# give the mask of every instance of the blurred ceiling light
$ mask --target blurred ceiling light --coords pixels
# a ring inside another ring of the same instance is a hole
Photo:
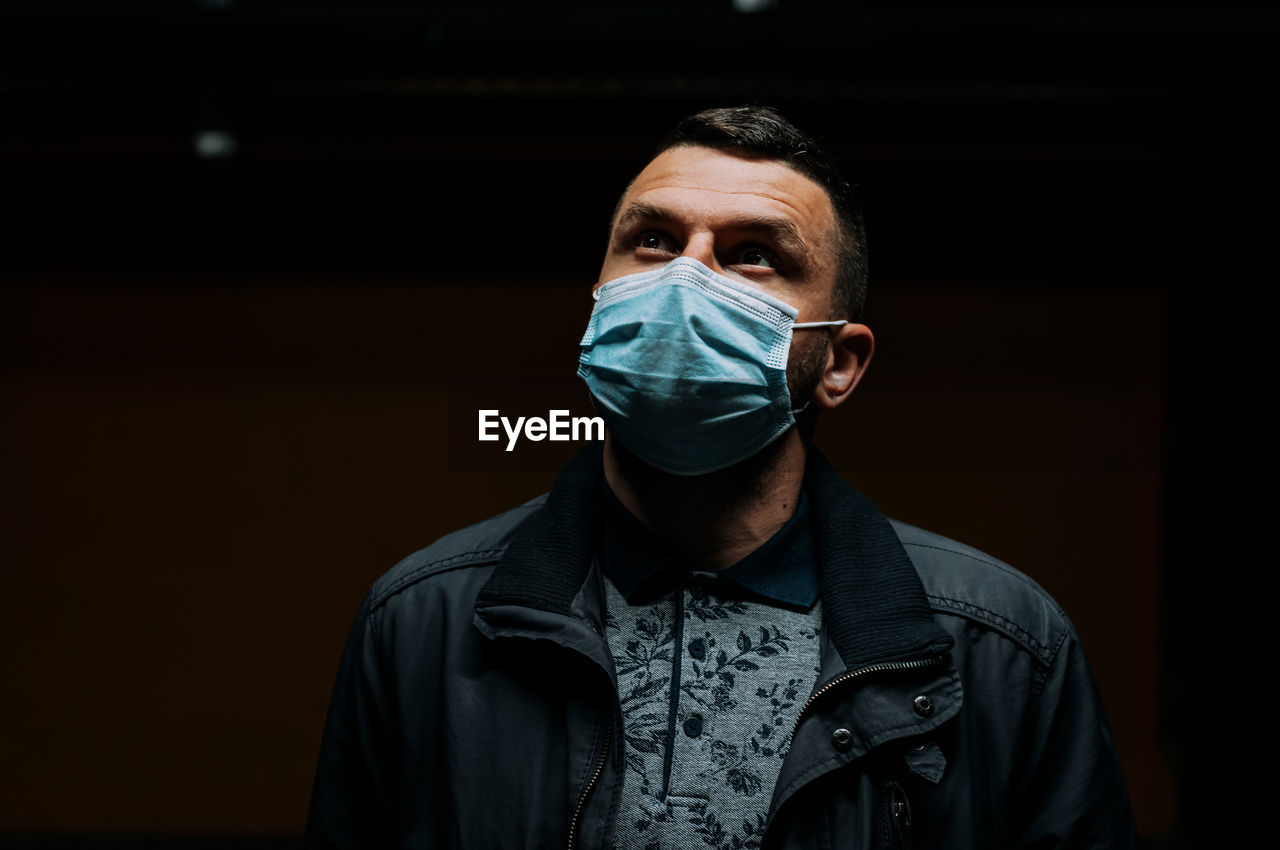
[[[764,11],[777,5],[777,0],[732,0],[732,6],[734,10],[740,13],[752,13]]]
[[[203,159],[226,159],[234,155],[237,145],[235,137],[229,132],[218,130],[204,130],[196,133],[193,138],[193,146],[196,154]]]

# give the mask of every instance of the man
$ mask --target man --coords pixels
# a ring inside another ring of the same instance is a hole
[[[817,414],[847,402],[873,355],[873,334],[860,320],[865,289],[865,240],[851,192],[812,141],[771,109],[748,107],[705,111],[682,122],[626,190],[617,207],[578,367],[609,430],[603,446],[586,448],[564,468],[548,496],[449,536],[407,559],[376,583],[362,607],[344,655],[323,742],[308,826],[309,847],[718,847],[1120,847],[1134,844],[1133,818],[1104,713],[1077,638],[1061,609],[1029,579],[978,551],[883,517],[809,446]]]

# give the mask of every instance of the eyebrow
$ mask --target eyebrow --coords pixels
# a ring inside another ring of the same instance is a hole
[[[733,230],[750,231],[761,234],[775,245],[802,269],[808,269],[810,252],[813,250],[802,236],[793,222],[786,218],[769,216],[755,216],[731,221],[730,226]],[[637,224],[648,221],[677,221],[678,217],[667,209],[644,203],[633,203],[618,217],[614,230],[614,236]]]

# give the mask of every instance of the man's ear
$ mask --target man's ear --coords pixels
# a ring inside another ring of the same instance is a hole
[[[863,324],[851,323],[837,328],[832,335],[826,368],[813,396],[814,402],[821,410],[832,410],[845,402],[850,396],[865,372],[874,351],[874,337],[870,328]]]

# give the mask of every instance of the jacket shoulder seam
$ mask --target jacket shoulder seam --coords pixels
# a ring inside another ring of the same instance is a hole
[[[542,506],[543,497],[538,497],[495,517],[441,538],[429,546],[407,557],[374,585],[370,594],[370,608],[382,606],[387,600],[414,584],[432,576],[467,567],[485,565],[499,560],[509,547],[509,540],[503,540],[503,533],[492,533],[495,526],[500,532],[504,520],[512,521],[517,528]],[[472,540],[472,545],[484,548],[472,548],[456,544],[459,535],[484,530],[486,526],[490,529],[488,539]],[[384,586],[379,585],[393,576],[392,580]],[[414,561],[429,559],[414,565]]]
[[[1051,665],[1056,649],[1044,643],[1053,639],[1053,634],[1044,635],[1044,641],[1012,619],[974,602],[940,594],[927,593],[928,598],[936,608],[983,624],[997,631],[1021,646],[1045,666]],[[939,552],[945,555],[962,558],[995,570],[1007,578],[1014,580],[1050,608],[1061,618],[1066,618],[1060,606],[1038,585],[1026,575],[996,559],[958,547],[950,547],[915,541],[909,542],[904,541],[904,546]]]
[[[1043,592],[1041,588],[1032,581],[1025,575],[1003,563],[993,558],[984,558],[958,549],[917,542],[904,542],[903,546],[929,549],[964,558],[992,567],[1024,584],[1038,594]]]
[[[368,619],[374,650],[374,654],[380,667],[382,657],[380,628],[376,609],[371,605],[368,612]]]
[[[464,552],[427,562],[413,569],[379,592],[371,601],[371,608],[379,607],[389,599],[409,586],[431,576],[467,567],[487,564],[497,560],[507,549],[502,547]]]
[[[970,602],[932,594],[928,594],[927,598],[937,608],[984,624],[1003,634],[1021,646],[1046,667],[1051,662],[1052,652],[1039,641],[1028,631],[1006,617]]]
[[[1038,712],[1043,690],[1048,678],[1050,665],[1046,664],[1046,668],[1038,678],[1032,703],[1034,710]],[[1065,643],[1069,635],[1070,630],[1065,630],[1052,651],[1052,657],[1056,658],[1062,647]]]

